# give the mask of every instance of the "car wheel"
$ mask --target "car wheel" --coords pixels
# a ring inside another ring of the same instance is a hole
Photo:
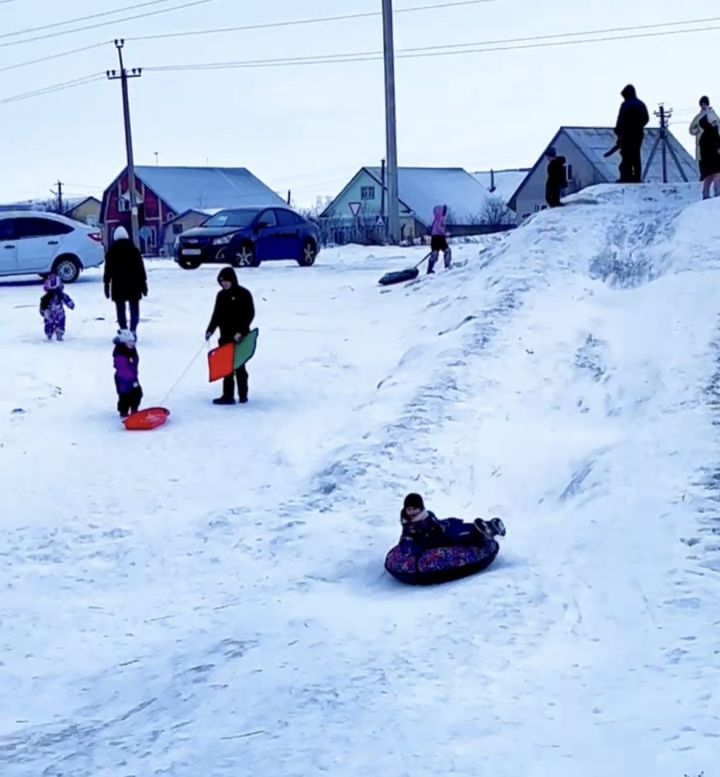
[[[234,251],[233,256],[233,265],[238,268],[247,267],[257,267],[260,263],[257,259],[255,249],[252,243],[244,242],[238,245]]]
[[[316,243],[308,238],[303,244],[301,256],[298,260],[298,265],[305,267],[309,267],[314,264],[318,253]]]
[[[192,259],[181,257],[178,259],[178,263],[181,268],[187,270],[193,270],[198,268],[201,263],[199,259]]]
[[[72,283],[76,281],[80,274],[80,263],[76,257],[70,256],[60,256],[55,262],[53,266],[53,271],[64,284]]]

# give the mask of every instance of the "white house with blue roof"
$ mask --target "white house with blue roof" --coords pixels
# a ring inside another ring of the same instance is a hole
[[[554,147],[557,154],[566,157],[568,185],[564,195],[572,194],[592,185],[616,182],[618,178],[619,152],[608,157],[604,154],[615,146],[616,136],[613,128],[595,127],[564,127],[560,128],[510,199],[509,206],[517,215],[517,223],[546,207],[545,194],[547,160],[544,154],[548,147]],[[690,154],[671,133],[667,131],[666,171],[669,184],[699,180],[697,164]],[[642,149],[643,182],[663,182],[662,146],[659,128],[646,128]]]
[[[243,207],[269,207],[286,204],[283,199],[245,168],[142,166],[135,167],[137,201],[139,205],[140,236],[141,246],[146,254],[155,254],[166,241],[165,236],[166,227],[182,214],[201,214],[219,209]],[[107,240],[117,225],[129,226],[130,219],[127,168],[116,178],[104,192],[101,211],[101,219]]]
[[[476,178],[462,168],[400,167],[398,171],[398,194],[400,209],[401,240],[410,240],[426,234],[433,220],[433,206],[447,204],[449,232],[456,235],[469,234],[481,231],[485,213],[492,196]],[[365,234],[369,240],[382,234],[382,217],[387,216],[387,186],[380,167],[362,167],[320,215],[321,221],[333,224],[332,231]]]

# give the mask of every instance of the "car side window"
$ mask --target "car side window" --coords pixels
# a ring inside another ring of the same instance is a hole
[[[297,226],[303,221],[298,215],[291,211],[278,209],[275,212],[279,226]]]
[[[0,219],[0,241],[9,241],[14,238],[13,219],[5,218],[7,219]]]
[[[257,223],[262,223],[269,227],[273,227],[277,226],[277,221],[274,212],[271,210],[265,210],[260,216]]]
[[[51,236],[66,234],[72,231],[72,227],[56,221],[49,219],[34,217],[28,217],[15,219],[15,235],[16,239],[20,239]]]

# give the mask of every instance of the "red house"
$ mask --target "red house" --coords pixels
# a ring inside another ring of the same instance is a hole
[[[253,206],[271,206],[284,205],[285,201],[245,168],[188,167],[136,166],[135,172],[141,248],[146,255],[156,255],[164,242],[166,224],[184,211]],[[114,230],[119,225],[130,227],[130,213],[127,168],[104,191],[100,218],[107,246]]]

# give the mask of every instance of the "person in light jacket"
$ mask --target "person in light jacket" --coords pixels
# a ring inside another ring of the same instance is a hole
[[[699,101],[700,111],[692,120],[689,126],[689,133],[696,138],[696,147],[695,156],[698,163],[700,162],[700,139],[704,130],[700,125],[700,120],[705,117],[709,124],[713,125],[720,130],[720,119],[710,104],[709,96],[702,96]]]

